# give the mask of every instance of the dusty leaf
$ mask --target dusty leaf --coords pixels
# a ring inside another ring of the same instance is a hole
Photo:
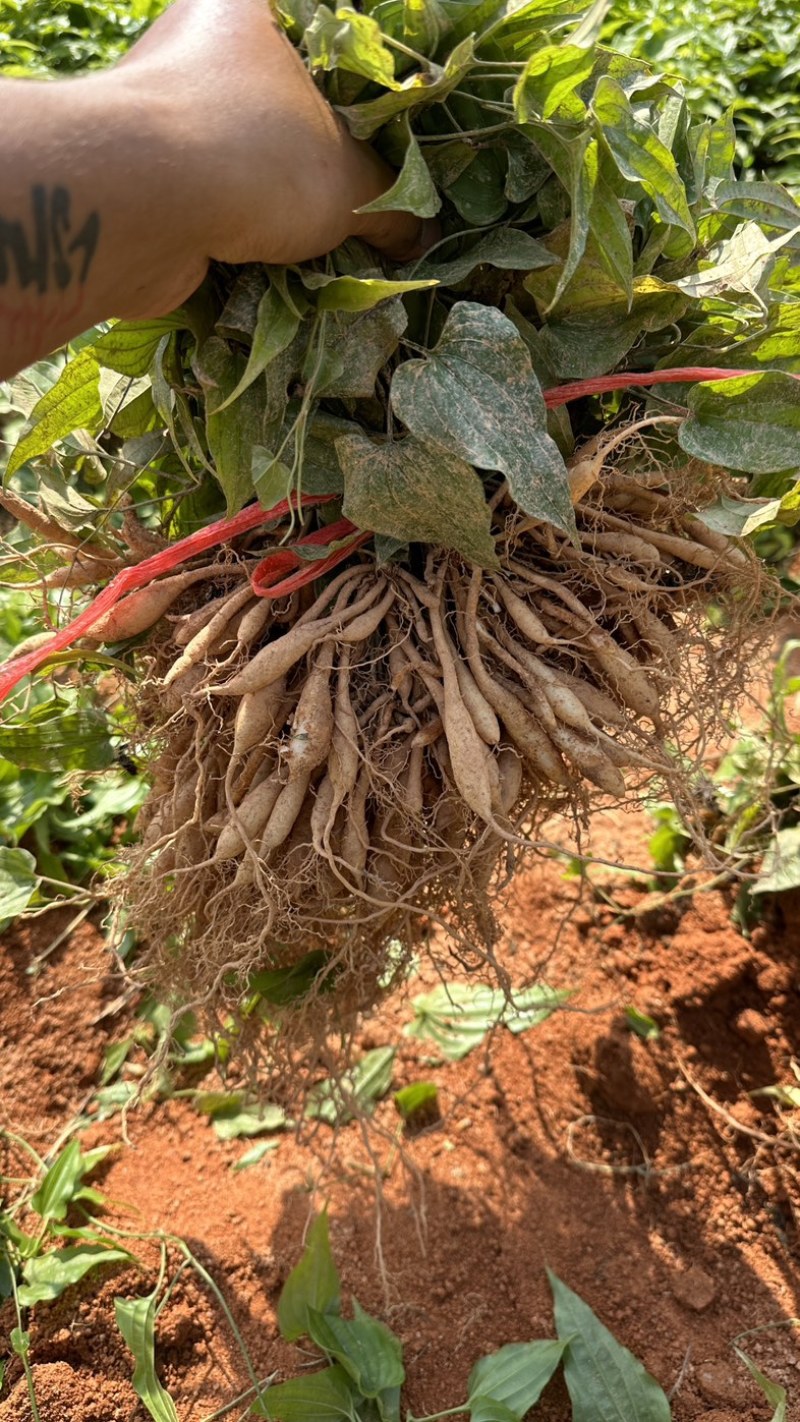
[[[555,264],[558,259],[543,244],[520,229],[500,228],[480,237],[461,254],[446,261],[424,261],[416,267],[415,276],[435,279],[442,286],[453,285],[466,279],[479,266],[484,264],[500,269],[527,271]]]
[[[800,467],[800,382],[786,372],[770,371],[747,376],[698,384],[689,392],[689,415],[679,428],[678,437],[682,448],[689,454],[717,465],[754,474],[788,470]]]
[[[490,515],[481,480],[470,465],[447,450],[412,437],[381,445],[363,434],[352,433],[337,440],[336,449],[345,480],[344,515],[358,527],[408,542],[422,542],[452,548],[482,567],[498,566],[490,529]]]
[[[394,184],[380,197],[358,209],[358,213],[371,213],[387,211],[408,211],[422,218],[432,217],[441,209],[441,199],[434,184],[418,143],[409,126],[408,117],[404,115],[405,139],[405,155],[401,170]]]
[[[526,347],[513,323],[497,309],[461,301],[452,308],[438,345],[427,359],[406,361],[394,374],[391,392],[393,409],[413,434],[488,471],[500,471],[506,476],[513,498],[528,515],[550,522],[573,537],[575,528],[566,468],[559,450],[548,433],[545,403]]]
[[[320,392],[328,399],[367,398],[374,393],[376,379],[381,368],[398,347],[400,337],[406,329],[408,317],[401,299],[391,299],[366,312],[353,314],[342,312],[334,315],[332,335],[342,359],[342,370]]]

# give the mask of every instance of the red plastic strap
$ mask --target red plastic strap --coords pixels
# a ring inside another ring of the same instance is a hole
[[[8,662],[0,675],[0,703],[24,677],[35,671],[55,653],[70,647],[78,638],[87,634],[99,618],[112,609],[124,595],[143,587],[193,557],[265,523],[286,516],[292,507],[285,499],[268,511],[253,505],[232,518],[217,521],[134,566],[122,570],[78,617],[59,631],[43,647]],[[253,590],[257,595],[275,598],[293,592],[339,564],[373,535],[369,532],[360,532],[344,519],[338,524],[318,531],[301,542],[324,543],[345,535],[333,532],[344,524],[356,534],[345,546],[289,576],[303,560],[290,549],[280,550],[266,558],[254,573]],[[551,409],[582,397],[653,384],[688,383],[728,379],[767,372],[763,370],[681,367],[641,373],[629,372],[572,382],[543,391],[545,403]],[[335,495],[303,496],[303,504],[308,507],[329,502]]]
[[[260,596],[273,599],[289,595],[337,566],[373,536],[370,531],[361,531],[346,518],[320,529],[302,539],[292,548],[278,550],[268,555],[257,567],[251,577],[253,591]],[[306,546],[324,546],[344,539],[348,541],[326,557],[308,562],[295,550]],[[293,576],[285,576],[297,569]]]
[[[768,373],[766,369],[754,370],[690,367],[680,367],[641,373],[623,372],[614,375],[593,377],[547,389],[543,392],[546,405],[551,408],[562,405],[585,396],[607,393],[632,387],[656,384],[705,382]],[[794,379],[800,379],[800,375],[790,373]]]
[[[8,662],[0,673],[0,703],[24,677],[34,672],[55,653],[67,649],[79,638],[88,634],[99,618],[112,609],[124,595],[144,587],[189,559],[263,524],[285,517],[291,510],[290,501],[283,500],[268,511],[257,505],[249,507],[231,518],[219,520],[131,567],[121,570],[78,617],[61,629],[43,646]],[[304,496],[303,505],[308,506],[329,502],[335,495]]]

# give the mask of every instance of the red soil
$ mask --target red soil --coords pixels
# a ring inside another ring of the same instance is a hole
[[[459,1403],[475,1358],[503,1344],[553,1334],[545,1265],[575,1289],[672,1394],[675,1422],[729,1422],[770,1417],[770,1410],[731,1350],[731,1341],[744,1330],[779,1324],[799,1314],[800,1160],[772,1101],[747,1092],[792,1078],[789,1061],[800,1051],[800,897],[783,896],[748,942],[730,923],[730,904],[715,892],[623,919],[602,897],[640,911],[651,901],[623,875],[605,875],[600,895],[584,894],[565,921],[565,905],[577,891],[551,862],[520,875],[508,906],[501,958],[515,983],[527,982],[538,966],[549,983],[577,987],[574,1008],[517,1037],[498,1030],[489,1052],[477,1051],[460,1064],[427,1066],[425,1045],[399,1036],[409,1005],[397,997],[363,1030],[362,1048],[400,1041],[393,1085],[429,1077],[438,1082],[445,1120],[397,1152],[390,1143],[398,1122],[390,1097],[378,1106],[372,1148],[385,1171],[380,1211],[359,1126],[344,1127],[336,1139],[323,1127],[310,1145],[287,1136],[257,1167],[231,1172],[250,1142],[221,1142],[188,1098],[154,1102],[130,1114],[125,1142],[119,1116],[87,1129],[85,1144],[116,1143],[98,1179],[109,1200],[108,1218],[130,1229],[164,1228],[184,1236],[223,1289],[260,1375],[295,1373],[305,1358],[277,1338],[275,1304],[283,1280],[299,1255],[309,1213],[328,1200],[333,1247],[346,1289],[389,1322],[406,1344],[406,1404],[416,1416]],[[6,939],[0,965],[0,1122],[46,1152],[75,1113],[87,1109],[106,1045],[124,1035],[131,1013],[98,932],[85,924],[30,977],[26,967],[64,925],[52,914]],[[113,1321],[113,1297],[151,1290],[157,1265],[154,1247],[142,1245],[146,1268],[108,1269],[32,1314],[32,1361],[41,1422],[146,1422],[129,1382],[132,1361]],[[183,1422],[200,1422],[249,1385],[242,1360],[212,1295],[190,1274],[183,1274],[158,1321],[157,1363]],[[765,1373],[790,1391],[789,1419],[800,1419],[800,1352],[796,1330],[773,1326],[742,1341]],[[643,860],[641,823],[610,820],[601,843],[605,857]],[[0,1422],[27,1422],[31,1415],[19,1362],[10,1360],[0,1406]],[[655,1018],[663,1031],[647,1044],[628,1029],[621,1009],[629,1002]],[[545,1422],[569,1418],[567,1395],[556,1382],[535,1412]],[[14,1322],[8,1303],[0,1313],[0,1350]],[[22,1159],[7,1146],[4,1173],[19,1174]],[[425,977],[411,980],[409,994],[423,990]],[[375,1255],[379,1236],[385,1276]]]

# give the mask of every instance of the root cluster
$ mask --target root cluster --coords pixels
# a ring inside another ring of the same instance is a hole
[[[362,553],[314,599],[271,602],[253,595],[245,563],[225,567],[222,592],[173,621],[170,633],[151,643],[151,668],[138,709],[147,734],[159,747],[141,841],[118,884],[119,899],[149,946],[144,970],[184,1000],[220,1007],[239,1003],[253,969],[282,968],[319,949],[328,1020],[374,1003],[391,959],[396,967],[436,922],[446,924],[453,952],[470,963],[490,955],[495,932],[491,901],[555,809],[583,818],[597,797],[623,798],[655,775],[684,803],[704,744],[740,687],[745,628],[752,627],[759,600],[757,564],[648,479],[607,472],[577,507],[580,547],[496,497],[494,515],[499,571],[486,572],[440,550],[421,554],[418,566],[378,566]],[[711,602],[725,630],[715,635],[704,618]]]

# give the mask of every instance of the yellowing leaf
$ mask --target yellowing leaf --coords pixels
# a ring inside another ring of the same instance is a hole
[[[446,98],[447,94],[456,87],[471,67],[474,56],[474,40],[469,36],[453,50],[443,69],[433,64],[428,70],[415,73],[401,84],[396,84],[393,92],[363,103],[343,107],[341,111],[353,136],[359,139],[369,139],[385,124],[399,113]]]
[[[436,280],[393,281],[373,278],[359,278],[352,276],[326,277],[320,274],[303,272],[303,281],[308,289],[318,290],[317,305],[318,311],[332,311],[363,312],[369,310],[381,302],[406,293],[435,286]]]
[[[391,89],[398,87],[394,75],[394,59],[391,51],[384,43],[379,26],[375,20],[346,5],[337,6],[335,13],[323,4],[318,4],[311,24],[306,29],[304,38],[312,69],[343,69],[355,73]]]
[[[56,442],[81,429],[94,433],[102,427],[104,415],[100,392],[100,368],[92,352],[87,349],[66,365],[54,386],[36,403],[20,438],[10,457],[6,473],[7,480],[29,460],[49,451]]]

